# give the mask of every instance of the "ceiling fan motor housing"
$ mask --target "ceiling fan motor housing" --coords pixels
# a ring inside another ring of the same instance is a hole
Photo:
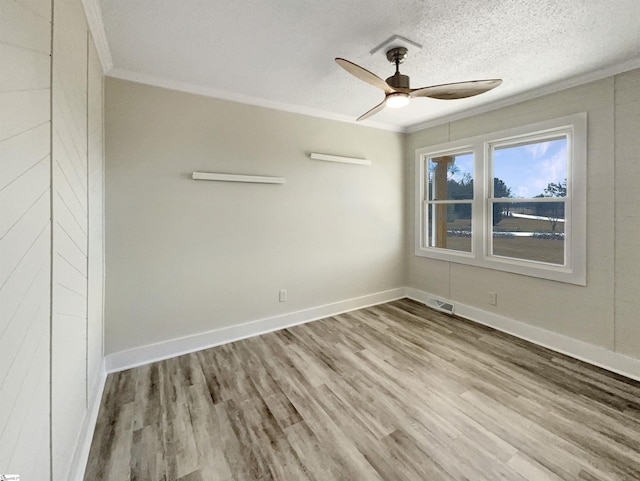
[[[396,89],[410,89],[410,80],[409,76],[401,74],[398,72],[392,76],[386,79],[386,83],[390,86]]]

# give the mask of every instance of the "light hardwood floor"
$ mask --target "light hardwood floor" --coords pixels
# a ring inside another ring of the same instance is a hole
[[[421,480],[519,481],[570,480],[640,480],[640,384],[474,323],[440,314],[412,301],[400,300],[121,372],[108,377],[86,473],[85,481],[161,480],[172,481],[281,480]]]

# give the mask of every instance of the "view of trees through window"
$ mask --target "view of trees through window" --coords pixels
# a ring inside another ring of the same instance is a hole
[[[429,158],[429,184],[428,189],[430,201],[434,202],[428,211],[429,246],[449,249],[458,251],[471,252],[472,203],[474,196],[473,153],[462,153],[454,155]]]
[[[567,136],[560,136],[515,144],[511,143],[492,145],[490,151],[490,169],[493,179],[487,198],[491,218],[486,220],[490,234],[490,255],[561,265],[565,264],[565,235],[567,191]],[[473,154],[469,153],[450,155],[430,158],[428,165],[428,246],[458,251],[472,252],[472,215],[474,192]]]

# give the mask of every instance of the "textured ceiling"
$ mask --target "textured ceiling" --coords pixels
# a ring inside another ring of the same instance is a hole
[[[411,87],[486,78],[504,78],[503,86],[474,98],[450,101],[415,98],[407,108],[396,110],[387,109],[364,123],[402,130],[473,109],[478,109],[551,86],[563,85],[640,65],[640,0],[237,0],[99,0],[114,67],[110,75],[196,91],[220,97],[334,118],[354,119],[384,99],[381,91],[347,74],[332,60],[342,56],[385,78],[394,73],[382,50],[372,56],[368,53],[395,33],[424,46],[421,50],[412,49],[400,70],[411,77]]]

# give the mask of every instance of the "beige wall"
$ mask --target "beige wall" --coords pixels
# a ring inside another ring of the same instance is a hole
[[[0,473],[20,474],[21,479],[65,481],[82,475],[87,444],[92,432],[90,409],[95,403],[104,374],[102,347],[103,328],[102,323],[102,180],[103,176],[102,131],[102,70],[88,30],[82,3],[77,0],[27,1],[0,0],[0,56],[3,67],[0,71]],[[52,17],[55,30],[51,38]]]
[[[638,169],[640,72],[635,71],[490,112],[410,134],[407,140],[407,218],[409,239],[407,253],[407,285],[461,303],[565,335],[621,353],[640,358],[640,299],[638,295],[640,286],[638,246],[640,242],[638,215],[640,204],[637,187],[640,183],[640,173]],[[587,286],[583,287],[414,256],[413,240],[414,196],[413,189],[415,149],[475,135],[571,114],[580,112],[588,112],[587,220]],[[498,292],[498,306],[488,305],[488,291]]]
[[[404,285],[627,355],[640,357],[640,325],[635,314],[639,308],[638,203],[638,125],[639,71],[634,71],[405,136],[356,126],[222,101],[113,79],[107,81],[107,352],[111,353],[368,294]],[[587,287],[417,257],[413,255],[414,177],[414,149],[579,112],[588,113]],[[288,178],[284,186],[194,182],[189,177],[193,170],[283,176]],[[372,158],[373,166],[363,167],[310,161],[306,154],[312,151]],[[289,302],[282,304],[277,300],[278,289],[289,289]],[[498,306],[488,305],[487,291],[498,292]],[[401,174],[399,156],[404,150],[406,176]],[[398,262],[402,252],[405,269]]]
[[[617,351],[640,358],[640,70],[636,70],[615,77],[615,274],[615,345]]]
[[[399,134],[209,98],[108,78],[106,84],[106,352],[110,353],[382,291],[402,286],[404,250],[403,207],[403,136]],[[193,171],[286,176],[285,185],[268,185],[194,181],[189,178]],[[308,153],[313,152],[372,159],[371,167],[309,160]],[[278,290],[288,289],[288,302],[278,303]]]

